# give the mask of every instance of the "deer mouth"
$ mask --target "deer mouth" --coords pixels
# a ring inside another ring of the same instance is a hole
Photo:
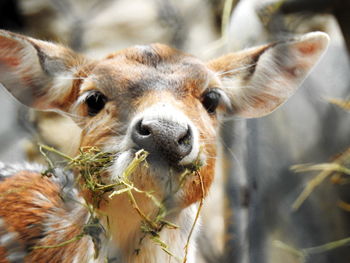
[[[202,161],[198,159],[197,161],[197,159],[190,163],[184,164],[181,163],[177,157],[176,154],[172,155],[171,154],[171,153],[164,154],[156,152],[156,153],[151,152],[151,153],[147,152],[147,150],[145,151],[149,154],[145,160],[150,167],[156,170],[161,170],[163,173],[167,171],[172,171],[177,173],[181,173],[185,171],[186,170],[195,170],[198,165],[201,166]],[[132,151],[135,154],[140,151],[145,150],[143,149],[137,148],[133,148]],[[174,156],[174,158],[170,157]]]
[[[199,155],[194,161],[186,164],[182,164],[178,162],[175,164],[163,159],[162,156],[151,154],[143,150],[133,148],[117,155],[114,163],[111,167],[110,172],[112,176],[112,181],[115,182],[122,180],[126,176],[132,183],[141,188],[141,190],[154,191],[153,187],[162,189],[168,194],[174,192],[174,189],[179,189],[183,183],[183,181],[201,168],[205,162],[203,156]],[[144,159],[140,160],[140,153],[148,155]],[[126,170],[129,174],[125,174]]]

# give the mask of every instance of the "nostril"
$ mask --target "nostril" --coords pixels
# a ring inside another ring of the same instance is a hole
[[[143,136],[147,136],[151,134],[151,131],[150,130],[146,125],[142,124],[142,120],[141,120],[137,123],[136,128],[137,132],[141,135]]]
[[[149,152],[153,152],[157,150],[157,148],[155,142],[154,134],[154,130],[152,130],[152,125],[148,123],[144,123],[143,120],[140,120],[133,126],[131,134],[131,138],[137,148],[143,149]]]
[[[188,126],[186,131],[183,136],[180,137],[177,142],[181,146],[191,145],[192,141],[192,133],[190,127]]]

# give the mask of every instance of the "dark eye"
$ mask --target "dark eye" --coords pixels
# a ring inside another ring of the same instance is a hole
[[[107,97],[100,92],[98,91],[93,91],[92,93],[87,96],[86,101],[85,101],[88,107],[88,115],[90,116],[94,116],[98,114],[104,107],[107,101]]]
[[[219,104],[221,95],[217,91],[213,90],[208,90],[210,91],[205,92],[202,97],[202,103],[204,107],[207,111],[209,113],[214,113],[217,108]]]

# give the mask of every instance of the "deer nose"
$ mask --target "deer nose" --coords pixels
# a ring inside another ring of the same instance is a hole
[[[185,127],[178,123],[171,121],[154,119],[156,120],[141,120],[136,123],[132,130],[132,139],[137,146],[149,152],[151,156],[157,155],[164,158],[171,163],[176,164],[191,152],[192,148],[193,140],[192,132],[190,126]]]

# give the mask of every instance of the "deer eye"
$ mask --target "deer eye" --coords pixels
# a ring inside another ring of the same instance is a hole
[[[207,112],[211,114],[215,113],[216,110],[220,102],[221,94],[214,90],[207,90],[202,96],[202,103]]]
[[[107,97],[105,95],[98,91],[92,91],[86,98],[85,103],[87,104],[88,108],[88,115],[90,116],[94,116],[98,114],[104,107],[107,101]]]

